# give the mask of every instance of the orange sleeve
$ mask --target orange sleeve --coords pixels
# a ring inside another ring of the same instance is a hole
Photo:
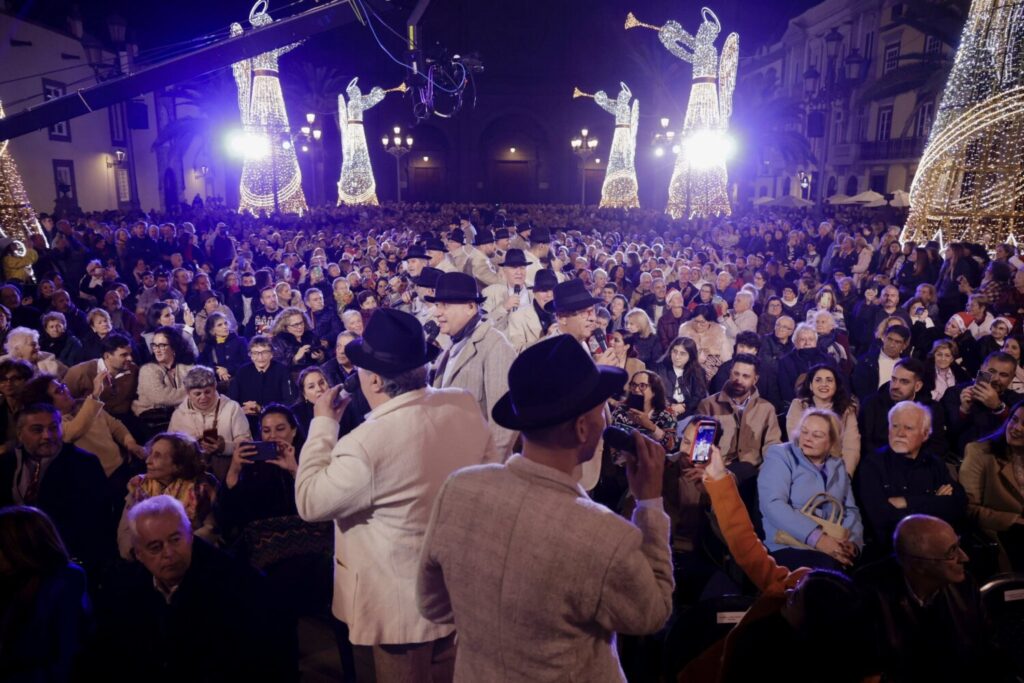
[[[792,580],[790,571],[775,562],[757,535],[732,476],[727,476],[718,480],[704,479],[704,485],[711,499],[713,510],[730,552],[745,573],[762,593],[782,593]]]

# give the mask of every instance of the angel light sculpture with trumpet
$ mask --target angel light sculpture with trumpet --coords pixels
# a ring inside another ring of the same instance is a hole
[[[600,208],[639,208],[637,177],[635,167],[636,137],[639,112],[639,100],[632,100],[632,93],[625,83],[620,82],[621,88],[615,100],[610,99],[603,90],[590,95],[575,87],[573,98],[590,97],[604,110],[615,116],[616,123],[601,194]]]
[[[283,148],[282,142],[289,132],[289,122],[279,79],[278,60],[280,56],[297,47],[298,42],[232,64],[232,70],[238,91],[239,108],[246,137],[261,149],[249,149],[244,162],[240,187],[240,211],[248,210],[256,214],[261,210],[277,209],[286,213],[302,213],[307,207],[301,184],[301,174],[294,148]],[[249,21],[254,29],[269,25],[274,20],[268,15],[268,0],[260,0],[251,9]],[[230,36],[243,34],[243,27],[237,22],[230,25]]]
[[[393,92],[406,92],[407,86],[403,83],[398,87],[385,90],[379,87],[372,88],[368,94],[363,95],[357,84],[358,76],[346,86],[347,102],[344,94],[339,94],[338,100],[339,110],[339,119],[346,123],[342,128],[342,165],[338,188],[339,192],[338,205],[378,205],[375,180],[369,155],[363,122],[363,115],[365,111],[382,101],[387,94]]]
[[[692,83],[680,143],[681,147],[670,183],[666,212],[674,218],[731,215],[727,187],[726,159],[729,142],[726,134],[732,111],[732,98],[735,87],[739,53],[737,33],[730,33],[725,42],[720,59],[714,43],[721,30],[719,19],[708,7],[701,9],[702,23],[695,36],[687,33],[677,21],[669,21],[660,27],[638,21],[632,13],[627,14],[625,29],[640,27],[656,30],[662,43],[674,56],[693,65]]]

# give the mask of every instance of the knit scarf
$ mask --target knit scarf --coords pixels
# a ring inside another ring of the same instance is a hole
[[[196,492],[197,484],[194,480],[177,479],[169,483],[166,487],[156,480],[143,475],[137,475],[130,480],[128,485],[130,502],[130,506],[157,495],[168,495],[176,499],[183,505],[190,521],[195,525],[198,502]]]
[[[228,338],[229,335],[225,335],[221,336],[222,335],[215,334],[214,336],[216,343],[221,344],[225,343]]]

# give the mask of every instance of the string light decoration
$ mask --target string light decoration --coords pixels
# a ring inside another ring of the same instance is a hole
[[[31,234],[43,234],[35,212],[31,206],[15,161],[11,153],[8,140],[3,140],[0,144],[0,236],[16,239],[26,243]],[[0,119],[6,118],[2,103],[0,103]]]
[[[636,135],[639,116],[639,100],[633,100],[631,107],[632,92],[624,82],[620,82],[620,90],[615,100],[610,99],[603,90],[591,95],[583,92],[578,88],[574,89],[573,97],[591,97],[602,109],[615,116],[616,124],[608,160],[599,208],[639,208],[637,173],[635,169]]]
[[[940,242],[967,241],[990,246],[1019,239],[1024,231],[1024,56],[1024,21],[1019,3],[1002,0],[973,0],[960,42],[929,139],[911,187],[911,209],[901,239],[922,242],[938,235]]]
[[[301,44],[294,43],[233,64],[232,70],[238,91],[239,107],[245,136],[254,143],[245,158],[240,186],[240,211],[248,210],[257,215],[261,211],[279,210],[285,213],[303,213],[307,207],[301,184],[301,175],[294,146],[282,144],[290,137],[290,128],[279,78],[278,58]],[[254,29],[269,25],[273,20],[269,17],[267,0],[260,0],[252,8],[248,20]],[[230,24],[230,36],[238,36],[244,31],[238,22]]]
[[[721,30],[720,21],[711,9],[705,7],[701,9],[702,23],[695,36],[688,34],[677,21],[670,21],[659,27],[639,22],[632,13],[627,14],[626,29],[641,27],[656,30],[662,43],[674,56],[693,65],[692,85],[680,141],[680,147],[669,188],[666,212],[674,218],[732,215],[728,196],[726,159],[731,146],[727,135],[739,58],[739,35],[732,32],[725,41],[720,59],[714,44]]]
[[[338,186],[339,197],[338,204],[361,205],[378,205],[375,180],[369,154],[363,121],[364,112],[379,103],[390,92],[406,92],[406,87],[404,83],[397,87],[387,90],[377,87],[372,88],[368,94],[363,95],[357,84],[358,76],[347,85],[348,103],[343,93],[338,96],[339,117],[345,124],[342,137],[342,166]]]

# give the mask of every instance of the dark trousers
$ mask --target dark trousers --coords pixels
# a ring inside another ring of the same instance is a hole
[[[822,552],[799,548],[783,548],[770,553],[779,564],[792,571],[802,567],[825,569],[836,571],[842,571],[842,566],[830,556]]]

